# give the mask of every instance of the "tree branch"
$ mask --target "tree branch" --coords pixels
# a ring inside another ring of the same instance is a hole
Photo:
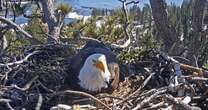
[[[24,35],[27,36],[25,37],[31,41],[31,43],[35,43],[36,44],[41,42],[34,38],[34,37],[24,30],[19,26],[15,23],[4,17],[0,16],[0,21],[1,21],[7,24],[8,25],[10,25],[15,28],[19,31]]]
[[[111,108],[109,107],[104,103],[95,97],[90,94],[83,92],[79,91],[67,90],[65,91],[57,92],[56,95],[65,94],[66,93],[73,94],[80,95],[92,98],[94,100],[99,103],[105,107],[109,110],[111,110]]]
[[[33,51],[33,52],[27,55],[24,59],[14,62],[6,63],[7,64],[0,63],[0,66],[6,67],[7,66],[17,65],[23,63],[27,61],[28,59],[29,58],[33,55],[39,52],[37,51]]]
[[[131,43],[131,39],[132,35],[130,34],[129,33],[129,23],[128,12],[127,5],[134,3],[135,4],[139,3],[139,1],[133,1],[127,2],[127,0],[117,0],[121,2],[122,2],[122,9],[124,13],[125,18],[125,22],[123,28],[124,28],[124,32],[128,39],[124,42],[125,43],[121,45],[115,44],[111,44],[112,48],[124,48],[128,47]]]
[[[127,97],[123,100],[117,103],[120,104],[127,101],[127,100],[136,94],[138,94],[141,90],[142,89],[146,86],[149,81],[155,73],[151,73],[153,74],[150,74],[139,88]]]

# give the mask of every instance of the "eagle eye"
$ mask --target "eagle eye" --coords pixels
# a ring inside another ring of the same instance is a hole
[[[97,61],[99,60],[95,61],[97,60],[92,60],[94,64],[93,65],[100,70],[104,72],[105,72],[105,70],[104,65],[102,61]]]

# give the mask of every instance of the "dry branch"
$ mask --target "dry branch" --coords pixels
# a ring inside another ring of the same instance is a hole
[[[39,77],[37,76],[33,78],[32,77],[31,81],[30,81],[26,84],[24,88],[21,88],[16,85],[11,86],[22,91],[25,91],[29,89],[34,81],[37,81],[35,80]]]
[[[68,93],[71,94],[79,95],[89,97],[96,101],[97,102],[102,105],[109,110],[111,110],[111,108],[109,107],[104,103],[95,97],[90,94],[84,92],[78,91],[68,90],[64,90],[66,91],[61,91],[56,93],[55,95],[59,95]]]
[[[0,63],[0,66],[7,67],[7,66],[11,66],[21,64],[27,61],[28,61],[29,58],[35,54],[39,52],[37,51],[33,51],[33,52],[29,54],[24,58],[21,60],[13,62],[7,63],[6,64]]]
[[[39,96],[37,104],[35,110],[41,110],[41,106],[43,102],[43,98],[42,94],[39,94]]]
[[[177,108],[178,106],[178,109],[193,110],[202,110],[197,107],[191,106],[186,103],[185,103],[182,101],[177,100],[176,98],[169,94],[167,94],[166,96],[165,94],[165,98],[166,98],[171,101],[173,102],[173,105],[174,103]]]
[[[134,108],[131,110],[138,110],[142,108],[145,104],[150,103],[150,101],[151,101],[158,95],[166,92],[168,90],[160,90],[162,91],[158,91],[154,93],[154,94],[149,97],[148,97],[141,102]]]
[[[120,102],[117,103],[120,104],[127,101],[127,100],[136,94],[138,94],[141,90],[142,89],[145,87],[151,78],[155,73],[153,73],[149,75],[147,79],[146,77],[146,79],[140,87],[134,92]]]
[[[127,39],[122,45],[114,44],[110,45],[114,48],[125,48],[127,47],[131,44],[132,40],[131,42],[132,38],[132,34],[129,33],[129,20],[128,15],[129,17],[128,12],[127,5],[134,3],[132,4],[137,4],[140,2],[138,1],[133,1],[127,2],[127,0],[117,0],[120,1],[122,4],[122,9],[124,13],[125,19],[124,26],[123,26],[125,34],[127,38]]]
[[[181,68],[186,71],[197,72],[198,74],[198,76],[204,76],[204,72],[205,72],[203,69],[196,67],[184,64],[180,63]]]
[[[1,21],[9,25],[10,25],[15,28],[19,30],[17,31],[19,31],[24,35],[25,35],[27,39],[31,41],[31,43],[33,43],[37,44],[41,42],[34,38],[34,37],[24,30],[22,28],[12,21],[8,19],[1,16],[0,17],[0,21]]]

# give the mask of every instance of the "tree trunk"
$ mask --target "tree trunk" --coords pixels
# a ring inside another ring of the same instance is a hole
[[[187,57],[191,62],[192,65],[197,66],[196,61],[199,56],[200,51],[202,44],[203,39],[204,39],[202,35],[203,25],[203,18],[204,10],[206,2],[206,0],[195,0],[194,3],[194,4],[192,8],[192,24],[193,34],[193,38],[191,42],[187,56]],[[201,66],[201,65],[202,64],[198,65]]]
[[[44,22],[45,20],[48,26],[49,32],[49,33],[47,41],[49,43],[58,43],[59,41],[59,37],[61,28],[60,25],[59,21],[55,15],[53,4],[53,0],[40,0],[41,4],[42,4],[42,8],[44,15]]]
[[[170,50],[174,50],[177,49],[177,45],[174,44],[176,43],[178,39],[175,28],[172,27],[168,20],[167,12],[166,8],[166,4],[164,0],[150,0],[150,4],[152,9],[152,12],[155,23],[157,29],[158,35],[157,37],[162,40],[162,41],[164,45],[164,51],[168,53],[169,51],[169,54],[175,54],[172,52],[170,52]]]

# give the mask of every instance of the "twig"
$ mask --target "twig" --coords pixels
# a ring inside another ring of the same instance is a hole
[[[0,99],[0,102],[2,102],[6,103],[6,105],[10,110],[14,110],[14,108],[10,105],[9,101],[10,102],[12,101],[9,99]]]
[[[47,88],[44,84],[41,84],[43,83],[39,80],[36,81],[41,85],[39,86],[44,87],[42,88],[49,92],[54,93],[55,93],[55,91],[51,89]]]
[[[82,109],[86,108],[84,109],[96,109],[96,107],[91,105],[79,105],[80,108]]]
[[[12,101],[9,99],[0,99],[0,102],[4,102],[7,103]]]
[[[84,98],[80,99],[76,99],[71,102],[76,103],[77,103],[80,102],[78,103],[82,102],[91,101],[91,98]]]
[[[99,103],[105,107],[109,110],[111,110],[111,108],[109,107],[104,103],[95,97],[90,94],[84,92],[78,91],[68,90],[64,90],[66,91],[61,91],[56,93],[55,95],[65,94],[66,93],[73,94],[80,95],[92,98],[94,100]]]
[[[141,93],[140,98],[142,96],[146,96],[155,92],[156,92],[156,89],[153,89],[149,90],[146,92]]]
[[[173,57],[175,59],[176,58],[189,62],[190,62],[190,60],[184,57],[180,56],[170,56]]]
[[[133,2],[133,4],[137,4],[141,1],[129,1],[131,2],[127,2],[126,5],[132,4]]]
[[[0,17],[0,21],[4,22],[16,28],[17,29],[23,34],[30,40],[33,42],[39,43],[41,42],[36,39],[34,37],[24,30],[19,26],[15,23],[6,18],[5,18],[1,16]]]
[[[123,27],[124,29],[125,35],[126,35],[128,39],[124,42],[125,43],[121,45],[115,44],[110,45],[114,48],[124,48],[128,47],[131,43],[131,40],[132,34],[129,34],[129,23],[128,12],[127,5],[134,3],[134,4],[138,4],[140,2],[138,1],[133,1],[127,2],[127,0],[117,0],[121,2],[122,2],[122,9],[124,13],[125,18],[125,22]]]
[[[127,97],[123,100],[117,103],[120,104],[127,101],[127,100],[136,94],[138,94],[141,90],[142,89],[144,88],[151,78],[155,73],[151,73],[153,74],[150,74],[139,88],[134,92]]]
[[[4,66],[3,67],[15,65],[21,64],[27,61],[28,59],[29,58],[33,55],[39,52],[40,51],[33,51],[33,52],[27,55],[24,59],[14,62],[6,63],[7,64],[0,63],[0,66]]]
[[[7,65],[8,71],[6,71],[4,76],[1,78],[4,79],[3,85],[5,85],[8,79],[8,77],[9,73],[13,70],[8,66]]]
[[[208,81],[208,78],[201,77],[197,77],[187,76],[181,76],[187,79],[199,81]]]
[[[144,105],[148,103],[158,95],[166,92],[168,90],[160,90],[162,91],[158,91],[149,97],[145,99],[134,108],[131,110],[136,110],[141,109]]]
[[[198,109],[198,107],[191,106],[187,104],[182,101],[179,101],[171,95],[169,94],[164,96],[166,97],[164,98],[166,98],[171,101],[176,105],[178,105],[182,107],[181,109],[189,110]]]
[[[6,104],[9,109],[11,110],[15,110],[10,104],[8,101]]]
[[[13,87],[19,90],[24,91],[28,90],[32,84],[38,77],[39,76],[35,76],[34,79],[33,77],[31,81],[28,81],[30,82],[26,84],[24,88],[21,88],[16,85],[13,85]]]
[[[164,105],[165,102],[163,101],[161,102],[160,102],[156,104],[155,104],[152,106],[148,108],[143,109],[145,110],[151,110],[156,109]]]
[[[205,71],[201,68],[196,67],[184,64],[180,63],[181,69],[185,70],[185,71],[189,70],[187,71],[197,72],[198,74],[198,76],[204,76]]]
[[[41,108],[41,106],[43,102],[43,97],[41,93],[40,92],[37,104],[35,110],[40,110]]]
[[[197,58],[195,54],[194,56],[195,65],[198,69],[199,66],[198,65],[198,56]]]
[[[99,98],[106,98],[107,97],[120,100],[123,100],[123,98],[121,98],[114,96],[106,94],[99,94]]]

